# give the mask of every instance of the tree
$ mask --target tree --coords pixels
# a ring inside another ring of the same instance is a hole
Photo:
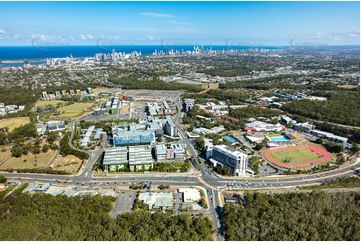
[[[22,150],[19,148],[17,148],[13,147],[12,149],[11,147],[11,152],[12,156],[17,157],[21,157],[22,153]]]
[[[240,205],[233,205],[225,204],[223,214],[226,240],[249,241],[284,241],[313,240],[322,241],[327,240],[331,241],[335,240],[342,241],[354,240],[359,241],[360,237],[360,208],[359,204],[360,194],[356,192],[351,192],[329,193],[323,192],[301,193],[273,194],[267,194],[254,192],[248,193],[244,196]]]
[[[0,131],[0,146],[5,145],[7,142],[7,136],[4,132]]]
[[[35,144],[32,148],[32,153],[35,154],[40,154],[41,152],[41,146],[39,144]]]
[[[42,152],[44,153],[48,152],[49,148],[50,148],[49,145],[45,144],[44,144],[42,148]]]
[[[50,145],[50,147],[52,150],[56,150],[59,149],[58,145],[57,145],[54,143]]]
[[[171,187],[168,185],[160,185],[159,184],[158,189],[163,190],[168,189]]]
[[[8,179],[4,176],[0,176],[0,183],[5,183],[7,180]]]
[[[50,145],[54,143],[54,142],[58,137],[58,133],[56,132],[49,132],[47,136],[47,141]]]
[[[352,146],[351,150],[353,152],[351,153],[355,153],[361,150],[360,149],[360,148],[358,144],[357,143],[353,143]]]
[[[138,186],[135,184],[131,184],[129,187],[130,189],[135,190],[139,190],[140,188],[140,186]]]

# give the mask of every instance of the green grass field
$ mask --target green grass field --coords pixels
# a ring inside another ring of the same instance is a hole
[[[41,153],[36,155],[29,153],[28,155],[24,155],[18,158],[13,157],[0,166],[0,169],[3,170],[10,168],[17,169],[26,169],[46,167],[50,161],[54,156],[56,152],[57,151],[50,150],[46,153]]]
[[[272,137],[277,137],[282,136],[282,134],[277,132],[273,132],[275,133],[267,133],[267,136],[271,138]]]
[[[0,121],[0,128],[8,127],[9,129],[9,131],[11,131],[17,127],[18,127],[25,124],[30,123],[30,119],[27,117],[17,117],[19,118],[2,119]]]
[[[11,153],[10,149],[12,148],[8,147],[1,147],[0,150],[0,163],[1,163],[10,157],[11,157]]]
[[[51,105],[57,107],[55,106],[59,103],[64,103],[64,101],[60,100],[51,100],[47,101],[43,100],[40,100],[35,103],[35,107],[43,107],[50,104]]]
[[[54,162],[51,167],[55,170],[60,170],[65,171],[70,173],[74,173],[78,171],[79,168],[82,163],[82,160],[72,155],[67,155],[69,156],[62,157],[58,157]]]
[[[71,118],[79,116],[84,113],[84,110],[88,109],[94,105],[94,103],[75,103],[70,105],[62,107],[56,110],[62,113],[57,117],[57,119],[66,118]]]
[[[294,150],[288,151],[284,151],[274,152],[270,154],[271,158],[275,159],[280,162],[285,162],[286,159],[289,159],[289,162],[286,163],[293,163],[302,162],[306,161],[319,159],[319,156],[316,154],[307,149],[296,149]]]

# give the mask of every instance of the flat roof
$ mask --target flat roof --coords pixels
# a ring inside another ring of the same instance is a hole
[[[153,159],[150,146],[144,145],[140,145],[142,146],[130,146],[129,149],[129,164],[131,165],[135,165],[148,164],[153,163]]]
[[[235,148],[225,145],[217,145],[212,148],[217,149],[218,149],[231,154],[235,156],[243,155],[247,155],[246,154],[240,151],[235,149]]]
[[[105,152],[103,162],[103,164],[108,165],[119,164],[123,164],[128,163],[127,156],[127,147],[118,147],[114,148],[106,149]]]
[[[155,147],[157,154],[166,154],[167,148],[164,144],[159,144],[155,146]]]
[[[157,207],[155,208],[164,207],[172,207],[173,205],[173,201],[172,203],[173,198],[173,194],[170,192],[146,192],[144,193],[140,193],[139,196],[139,200],[144,201],[144,203],[148,204],[149,208],[150,208]]]

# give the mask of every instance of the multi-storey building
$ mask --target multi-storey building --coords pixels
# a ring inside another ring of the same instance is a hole
[[[166,116],[167,121],[166,122],[164,126],[165,132],[165,133],[171,136],[176,136],[176,127],[172,119],[171,120],[171,116]]]
[[[220,164],[222,166],[227,166],[231,168],[234,176],[242,176],[246,175],[247,170],[248,166],[248,155],[231,147],[224,145],[218,145],[213,147],[211,161],[212,161],[214,165]]]

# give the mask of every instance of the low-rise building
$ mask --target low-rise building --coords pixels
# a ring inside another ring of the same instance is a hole
[[[173,196],[172,192],[146,192],[144,193],[140,193],[138,199],[142,201],[146,204],[148,205],[150,210],[154,209],[161,210],[172,209],[173,207]]]
[[[310,124],[307,122],[305,123],[297,123],[293,125],[293,129],[300,131],[309,133],[310,132],[315,128],[315,125]]]
[[[96,128],[96,134],[95,132],[94,138],[95,140],[99,140],[101,137],[101,136],[106,134],[106,132],[104,132],[102,128],[98,128],[97,130]]]
[[[338,142],[342,143],[346,143],[348,139],[348,138],[343,137],[335,135],[332,133],[327,132],[319,130],[312,130],[311,133],[312,134],[316,136],[325,138]]]
[[[293,120],[289,117],[285,115],[281,115],[279,119],[280,119],[280,122],[286,125],[292,124],[291,123]]]
[[[285,129],[286,128],[282,125],[278,123],[276,124],[272,124],[264,122],[258,121],[254,121],[252,122],[245,125],[247,126],[243,129],[248,132],[250,131],[254,131],[261,132],[261,131],[266,132],[279,132]]]
[[[185,156],[185,150],[182,146],[181,144],[171,144],[171,148],[174,152],[174,159],[177,160],[184,160]]]
[[[146,130],[138,130],[137,129],[136,125],[131,125],[128,127],[113,127],[112,129],[113,141],[114,146],[136,145],[143,144],[149,144],[155,141],[155,136],[154,132]],[[139,125],[141,126],[145,129],[145,125]]]
[[[44,193],[50,189],[51,183],[42,183],[36,182],[34,183],[30,183],[28,187],[25,188],[23,192],[26,193],[30,193],[30,194],[38,192],[40,193]]]
[[[164,133],[162,127],[159,123],[153,122],[151,123],[147,123],[146,126],[146,130],[149,131],[154,132],[155,136],[157,137],[161,137]]]
[[[141,145],[137,146],[129,146],[128,150],[129,154],[129,165],[130,171],[147,171],[153,168],[153,160],[151,152],[151,147],[147,145]]]
[[[42,123],[37,123],[36,126],[37,132],[39,135],[43,135],[44,134],[46,130],[46,126]]]
[[[155,151],[156,159],[159,160],[166,160],[167,158],[167,148],[164,144],[160,144],[155,146]]]
[[[64,130],[65,128],[65,122],[63,121],[59,121],[55,120],[53,121],[48,121],[46,125],[46,127],[49,132],[54,131]]]
[[[80,143],[81,146],[83,147],[87,147],[90,143],[90,138],[94,129],[95,129],[95,126],[90,126],[87,130],[85,134]]]
[[[185,156],[185,149],[179,144],[171,144],[170,148],[167,148],[164,144],[160,144],[155,146],[155,152],[156,158],[158,161],[171,160],[184,160]]]
[[[201,200],[201,196],[199,191],[197,189],[193,188],[179,188],[178,191],[179,193],[183,193],[183,202],[197,202]]]
[[[124,147],[118,147],[107,149],[105,151],[103,161],[103,166],[104,170],[109,171],[123,171],[128,163],[128,148],[123,146]]]

